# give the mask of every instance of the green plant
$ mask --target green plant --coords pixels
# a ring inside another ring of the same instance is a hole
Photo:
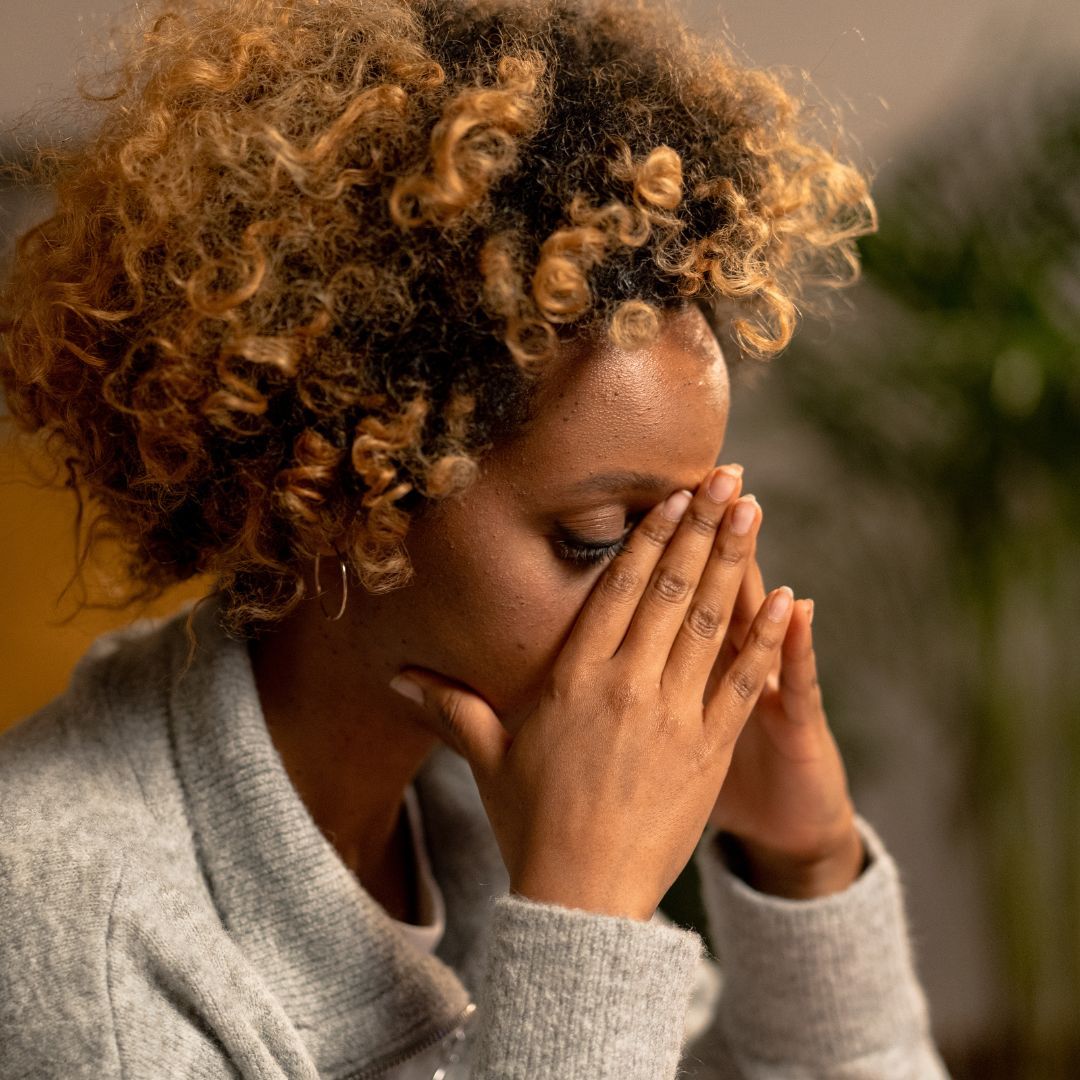
[[[1080,664],[1076,663],[1080,576],[1080,82],[1025,95],[1006,77],[1011,97],[991,95],[904,163],[877,191],[882,231],[862,245],[867,284],[858,305],[873,312],[820,344],[801,344],[787,360],[781,390],[793,414],[814,428],[846,466],[872,487],[915,498],[928,510],[953,593],[951,636],[967,646],[942,652],[925,639],[956,695],[950,722],[967,778],[959,818],[977,831],[984,857],[1010,1022],[1002,1041],[1015,1056],[1008,1076],[1075,1076],[1080,1068],[1080,736]]]

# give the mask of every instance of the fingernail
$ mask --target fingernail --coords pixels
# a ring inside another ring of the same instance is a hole
[[[734,474],[728,468],[724,468],[712,475],[707,488],[707,495],[714,501],[720,503],[727,502],[735,492],[738,480],[738,474]]]
[[[674,493],[665,500],[661,509],[662,517],[672,521],[680,521],[692,499],[692,493],[684,489]]]
[[[403,676],[396,676],[389,682],[389,686],[398,693],[420,705],[424,705],[424,698],[422,689],[419,685]]]
[[[735,535],[740,536],[747,534],[750,530],[756,517],[758,505],[755,499],[751,496],[744,496],[735,504],[730,531]]]
[[[767,615],[770,620],[778,622],[782,620],[793,602],[793,592],[789,587],[783,586],[770,598],[767,610]]]
[[[736,463],[730,463],[724,467],[740,477],[744,471],[743,465]]]
[[[808,625],[812,625],[813,621],[814,613],[814,600],[810,599],[807,601],[808,607]]]

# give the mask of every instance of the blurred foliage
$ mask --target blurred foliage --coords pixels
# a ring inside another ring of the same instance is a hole
[[[997,91],[900,164],[876,190],[883,228],[863,245],[866,285],[858,305],[873,314],[837,331],[827,343],[803,343],[780,380],[793,414],[811,426],[859,479],[903,502],[914,497],[933,523],[936,553],[948,577],[952,610],[927,610],[922,631],[927,668],[952,685],[947,717],[966,781],[956,824],[976,830],[984,860],[1010,1022],[998,1033],[1000,1073],[985,1054],[978,1075],[1047,1079],[1080,1075],[1080,665],[1076,661],[1080,599],[1080,82],[1023,92],[1007,77]]]

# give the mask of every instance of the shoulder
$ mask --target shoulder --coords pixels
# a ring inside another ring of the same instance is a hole
[[[50,1061],[70,1062],[76,1077],[93,1061],[103,1065],[99,1075],[112,1075],[106,1063],[115,1055],[110,978],[131,897],[149,891],[158,899],[141,910],[159,909],[161,898],[180,890],[187,896],[197,873],[169,740],[168,693],[177,640],[184,637],[175,617],[141,622],[98,638],[80,660],[64,693],[0,736],[0,923],[0,1042],[9,1047],[15,1061],[40,1063],[42,1036],[51,1044]]]
[[[176,824],[176,813],[182,811],[169,743],[168,720],[169,675],[178,615],[169,619],[145,620],[98,638],[77,665],[65,692],[0,736],[0,908],[7,926],[62,915],[64,903],[77,905],[83,918],[106,907],[122,865],[158,834]]]
[[[83,1076],[77,1062],[97,1060],[104,1076],[114,1074],[108,1063],[114,1054],[111,1008],[106,987],[108,922],[123,870],[123,847],[108,820],[110,804],[123,802],[132,782],[97,732],[79,726],[80,709],[64,694],[0,737],[0,920],[6,929],[0,939],[0,1040],[16,1069],[44,1068],[41,1040],[54,1040],[43,1028],[42,1015],[51,1015],[55,1042],[49,1049],[49,1066],[72,1066],[71,1076]]]

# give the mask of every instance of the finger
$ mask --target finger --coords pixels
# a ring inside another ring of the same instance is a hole
[[[782,647],[780,689],[783,710],[788,719],[796,723],[819,723],[824,717],[811,626],[813,614],[813,600],[802,600],[797,603]]]
[[[612,559],[593,587],[555,663],[555,672],[589,662],[609,659],[620,646],[637,605],[656,564],[678,526],[692,499],[692,492],[684,490],[673,493],[651,509],[631,532],[622,551]]]
[[[448,679],[414,669],[406,669],[389,682],[390,687],[416,705],[416,720],[463,757],[477,775],[492,775],[501,764],[512,740],[496,715],[482,698]]]
[[[757,613],[760,609],[766,595],[761,572],[756,559],[757,535],[754,542],[740,586],[727,633],[717,661],[725,669],[733,662],[744,643]]]
[[[701,528],[702,507],[690,509],[697,499],[690,490],[676,492],[651,510],[632,532],[623,552],[614,558],[594,586],[556,662],[556,671],[581,662],[610,659],[621,647],[643,597],[652,588],[656,588],[657,566],[673,539],[678,537],[688,514],[692,517],[692,525]],[[706,484],[719,470],[715,470],[705,478]]]
[[[764,601],[765,589],[760,566],[755,557],[751,562],[750,573],[752,580],[752,595],[756,600],[758,607]],[[769,690],[778,690],[781,672],[782,660],[782,649],[776,659],[768,677],[766,685]]]
[[[741,477],[722,468],[712,471],[699,486],[675,534],[654,570],[619,650],[620,657],[642,675],[662,676],[676,638],[688,615],[714,649],[719,647],[720,637],[713,642],[719,619],[726,626],[730,605],[721,603],[724,597],[709,596],[693,607],[699,592],[702,574],[711,563],[717,544],[717,530],[730,516],[730,511],[741,484]],[[748,523],[743,511],[738,519],[748,529],[753,528],[755,512]],[[724,541],[725,557],[730,557],[733,545]],[[739,537],[739,544],[745,549],[745,537]]]
[[[766,592],[759,563],[756,558],[756,541],[755,549],[751,556],[732,618],[732,624],[718,659],[721,670],[725,670],[734,660],[746,639],[755,616],[765,598]],[[766,682],[766,689],[774,693],[779,687],[781,658],[779,654]]]
[[[741,648],[749,632],[755,617],[766,597],[766,591],[760,566],[756,557],[756,542],[755,549],[751,554],[741,587],[739,601],[736,605],[736,611],[733,617],[732,629],[737,636],[736,643]]]
[[[793,592],[785,586],[770,593],[756,616],[746,640],[736,659],[716,685],[712,697],[705,703],[705,725],[712,729],[722,746],[734,742],[754,707],[783,643],[792,614]]]
[[[724,640],[747,567],[761,520],[761,508],[752,496],[744,496],[730,507],[710,552],[697,589],[672,645],[662,681],[673,686],[704,687]]]

